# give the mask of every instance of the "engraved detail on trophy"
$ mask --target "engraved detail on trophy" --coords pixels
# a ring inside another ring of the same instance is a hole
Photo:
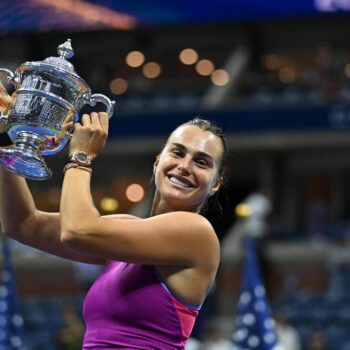
[[[16,89],[14,103],[7,117],[2,116],[0,120],[6,120],[6,131],[15,145],[0,149],[0,164],[10,171],[26,178],[37,180],[44,180],[50,178],[52,174],[44,160],[43,155],[51,155],[60,151],[71,138],[71,130],[67,130],[67,122],[76,122],[79,112],[84,105],[88,104],[92,106],[99,102],[104,104],[110,118],[113,113],[115,102],[110,100],[107,96],[100,94],[93,94],[85,81],[76,73],[72,64],[66,60],[74,56],[70,38],[64,43],[59,45],[57,51],[60,57],[50,57],[42,61],[24,63],[13,72],[4,68],[0,68],[0,74],[5,75],[8,81],[12,83]]]

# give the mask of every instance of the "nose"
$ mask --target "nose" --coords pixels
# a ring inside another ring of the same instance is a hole
[[[186,175],[190,174],[191,170],[191,160],[187,157],[183,157],[179,162],[177,168],[182,175]]]

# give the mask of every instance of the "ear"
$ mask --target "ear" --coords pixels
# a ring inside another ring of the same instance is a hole
[[[216,181],[213,186],[210,192],[209,196],[211,196],[215,194],[219,189],[221,186],[223,182],[223,178],[221,175]]]

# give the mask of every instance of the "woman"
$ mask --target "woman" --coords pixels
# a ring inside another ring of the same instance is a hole
[[[207,200],[217,192],[222,182],[222,172],[226,149],[225,142],[219,129],[206,121],[196,119],[180,126],[173,131],[154,163],[154,176],[156,189],[150,218],[142,219],[126,215],[101,216],[93,202],[90,189],[91,171],[90,160],[94,159],[104,147],[108,132],[108,114],[94,112],[89,115],[83,115],[81,123],[76,124],[70,146],[71,161],[66,165],[59,213],[48,213],[37,210],[31,194],[24,179],[0,168],[0,215],[3,231],[10,237],[23,243],[62,257],[87,263],[107,264],[106,268],[88,292],[84,305],[84,316],[87,328],[82,349],[184,349],[199,310],[214,280],[218,268],[220,251],[218,240],[212,226],[200,213]],[[9,105],[3,98],[2,108],[5,114]]]

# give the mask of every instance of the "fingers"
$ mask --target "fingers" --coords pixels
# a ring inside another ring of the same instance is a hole
[[[95,112],[91,113],[91,124],[97,127],[101,127],[105,130],[108,130],[108,116],[106,112],[100,112],[98,113]]]
[[[91,122],[90,115],[86,114],[85,114],[82,116],[81,123],[83,126],[87,126],[91,124]]]
[[[81,124],[84,126],[91,126],[95,129],[100,129],[101,127],[104,132],[108,132],[109,124],[109,120],[108,115],[106,112],[102,112],[96,113],[98,112],[93,112],[89,115],[85,113],[82,117]]]
[[[99,112],[101,127],[102,125],[103,130],[108,133],[109,127],[109,121],[108,114],[105,112],[101,112],[100,114]]]
[[[98,113],[94,112],[93,111],[90,115],[91,119],[91,123],[93,127],[94,126],[97,129],[101,127],[101,124],[99,120],[99,116]]]

